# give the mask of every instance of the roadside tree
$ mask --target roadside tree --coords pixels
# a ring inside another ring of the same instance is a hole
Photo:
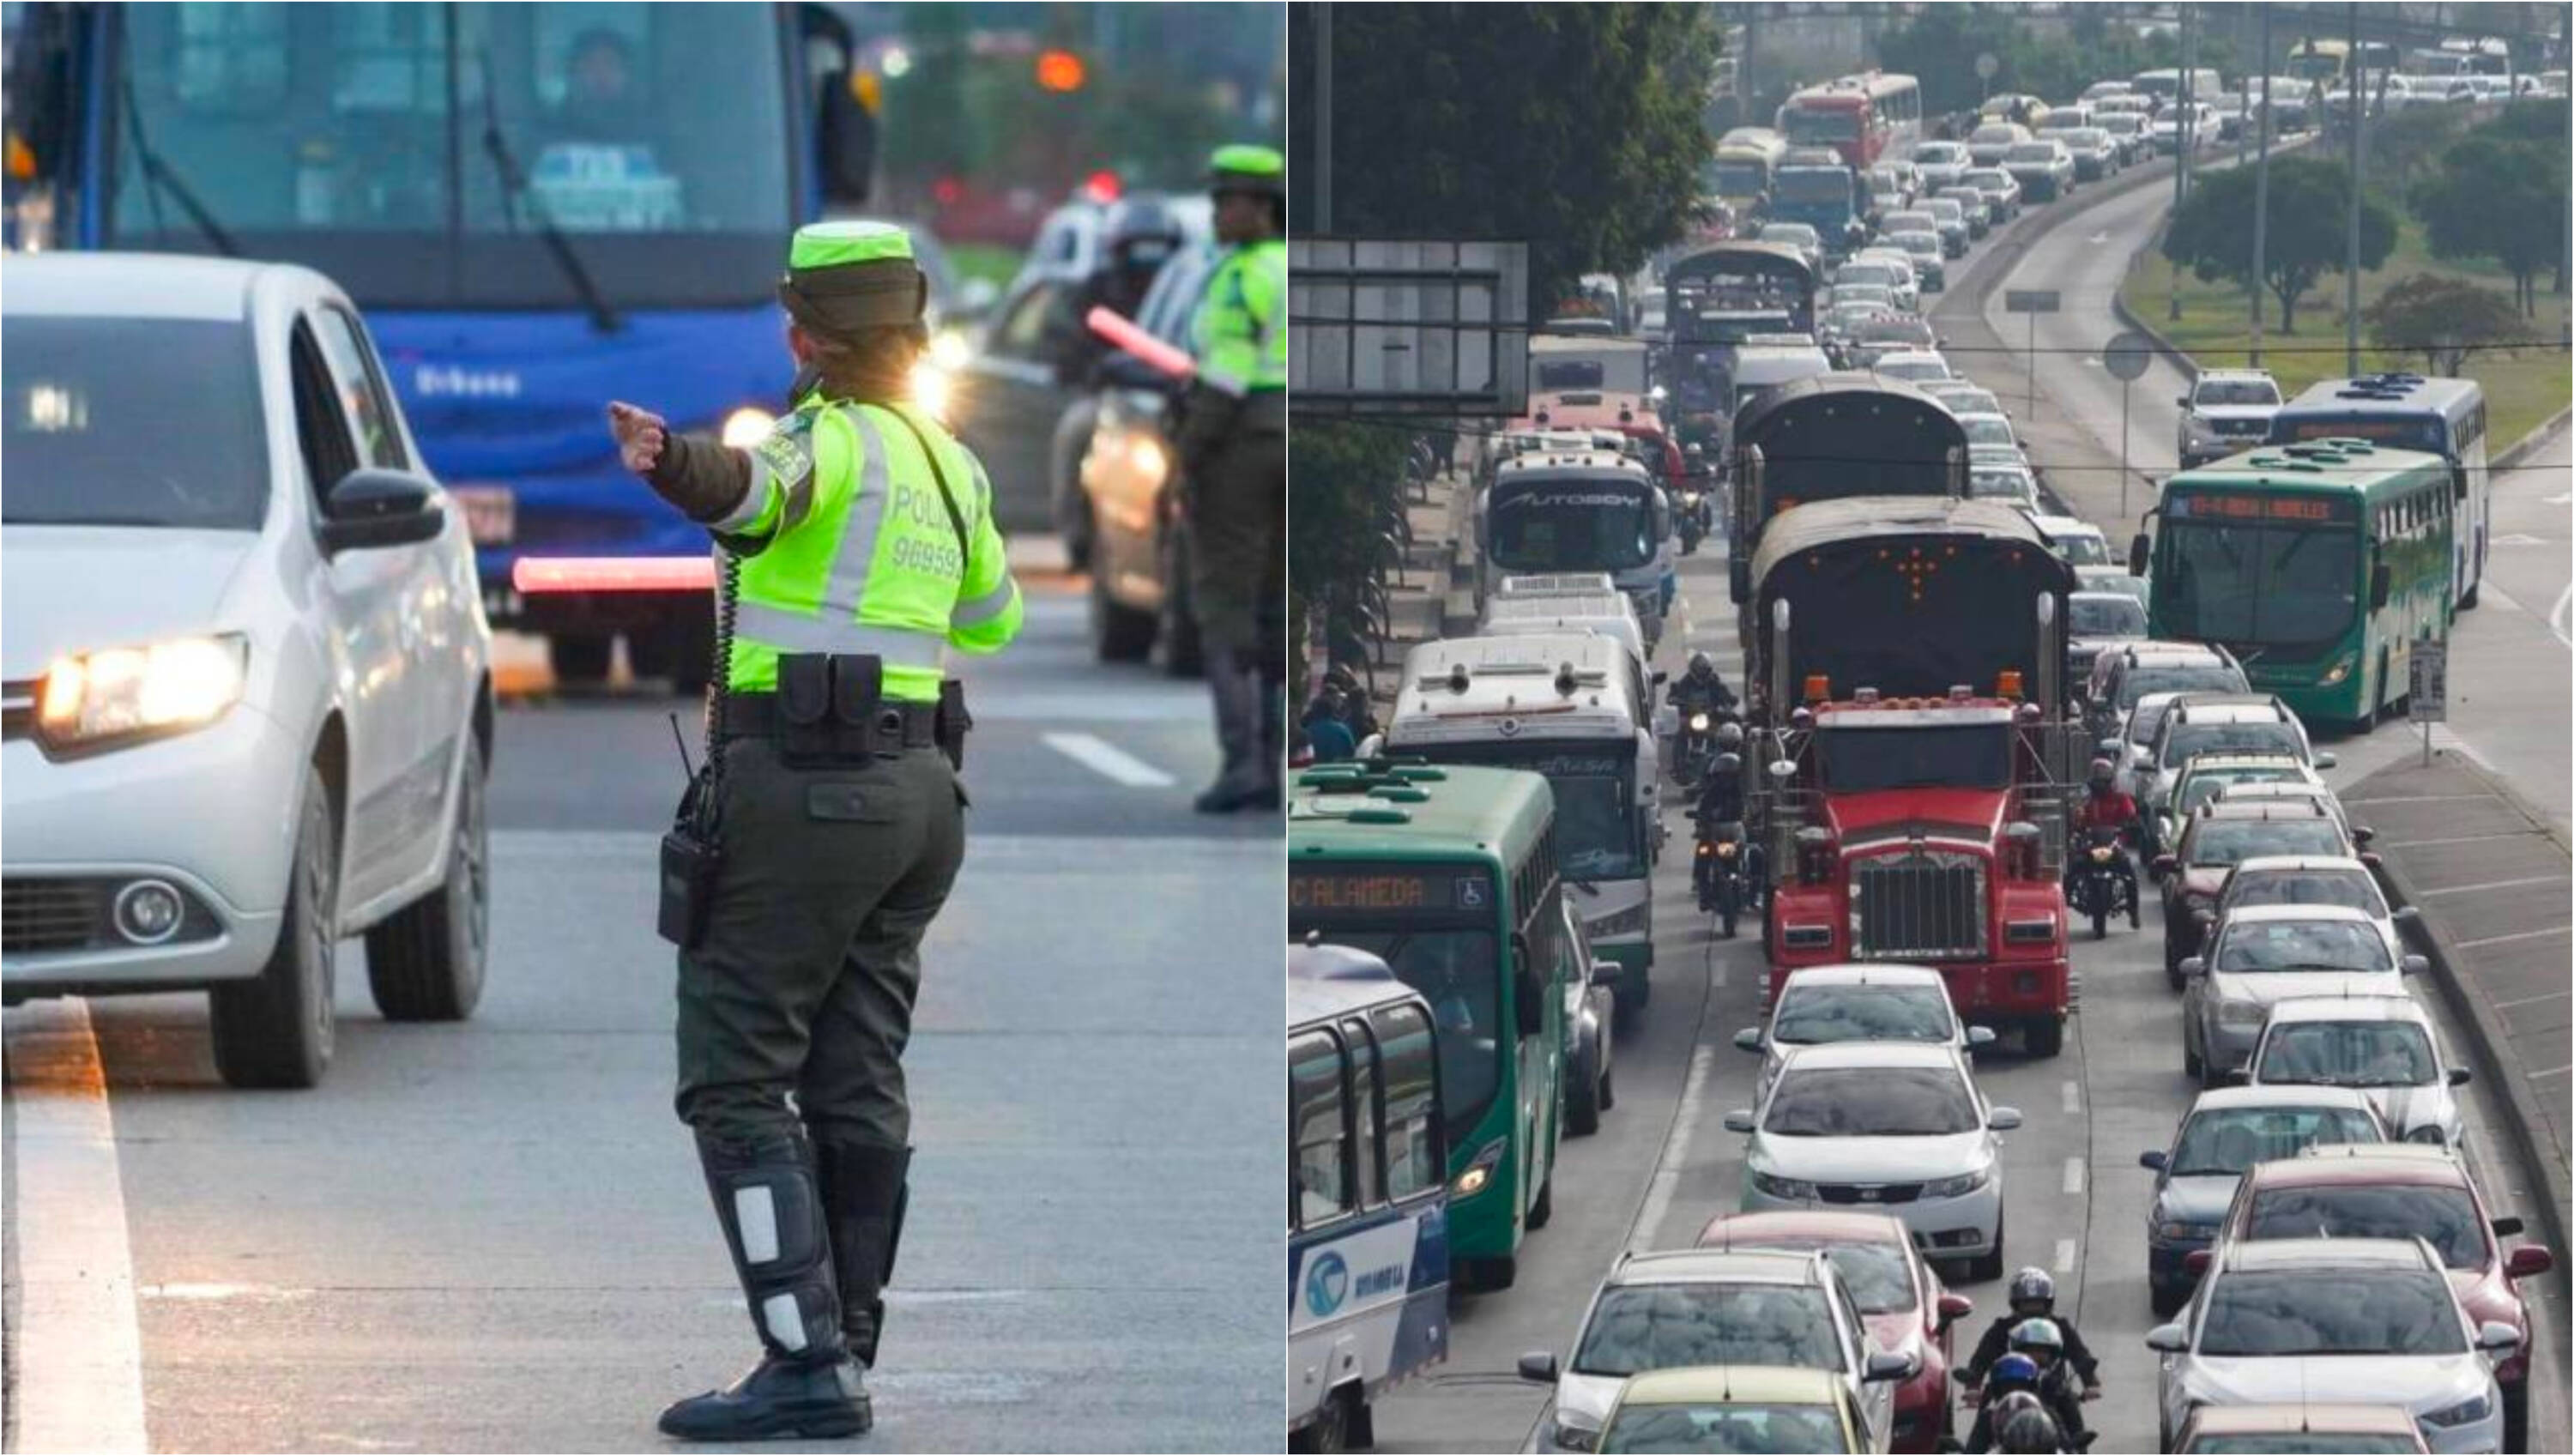
[[[2535,342],[2515,305],[2500,293],[2465,280],[2417,273],[2390,286],[2362,312],[2373,344],[2382,351],[2421,354],[2431,372],[2455,378],[2470,351]]]
[[[2313,159],[2290,157],[2271,161],[2266,250],[2261,278],[2252,278],[2252,242],[2256,179],[2252,169],[2236,168],[2202,173],[2185,204],[2173,214],[2161,245],[2162,256],[2208,282],[2227,280],[2241,287],[2265,286],[2278,302],[2281,334],[2294,334],[2296,304],[2325,273],[2340,271],[2346,260],[2349,175],[2345,168]],[[2395,245],[2397,230],[2395,215],[2374,201],[2362,199],[2359,264],[2370,272],[2381,266]]]

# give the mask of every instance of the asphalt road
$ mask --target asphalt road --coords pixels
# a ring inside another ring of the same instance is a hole
[[[388,1026],[367,1002],[361,944],[342,952],[338,1059],[324,1088],[301,1094],[236,1094],[213,1076],[201,996],[90,1002],[105,1096],[83,1100],[85,1034],[58,1003],[10,1013],[11,1216],[86,1228],[131,1268],[130,1330],[139,1331],[139,1426],[155,1450],[647,1450],[663,1446],[650,1421],[665,1400],[729,1380],[754,1351],[685,1130],[670,1114],[671,953],[650,928],[654,845],[678,782],[664,701],[635,697],[512,707],[502,715],[494,789],[494,964],[480,1013],[463,1026]],[[976,666],[969,860],[926,949],[927,977],[908,1063],[916,1116],[915,1189],[876,1390],[876,1450],[1250,1450],[1279,1442],[1277,948],[1284,938],[1276,818],[1208,822],[1185,804],[1214,766],[1201,689],[1083,660],[1079,599],[1060,589],[1032,601],[1029,633],[1013,654]],[[10,1331],[18,1349],[110,1349],[114,1322],[55,1324],[43,1298]],[[71,1104],[124,1224],[99,1228],[98,1182],[66,1181],[60,1108]],[[37,1148],[18,1135],[39,1106],[51,1141]],[[47,1392],[11,1391],[22,1424]]]
[[[1514,1378],[1517,1356],[1542,1349],[1566,1355],[1594,1290],[1623,1251],[1689,1245],[1708,1218],[1739,1207],[1743,1140],[1722,1127],[1724,1111],[1749,1104],[1757,1060],[1729,1044],[1734,1031],[1758,1021],[1767,969],[1757,938],[1722,941],[1690,904],[1685,853],[1667,853],[1656,883],[1657,993],[1644,1023],[1617,1041],[1619,1101],[1598,1135],[1563,1145],[1554,1220],[1529,1240],[1514,1289],[1457,1301],[1449,1363],[1391,1396],[1375,1421],[1381,1450],[1516,1451],[1529,1439],[1548,1406],[1548,1393]],[[2039,1061],[2001,1050],[1981,1057],[1977,1074],[1991,1100],[2020,1109],[2028,1120],[2003,1148],[2008,1267],[2034,1263],[2056,1271],[2063,1308],[2101,1359],[2107,1394],[2088,1410],[2103,1452],[2154,1449],[2154,1362],[2141,1339],[2154,1320],[2145,1289],[2144,1216],[2153,1176],[2135,1162],[2138,1152],[2165,1147],[2195,1094],[2180,1065],[2179,1001],[2161,977],[2157,910],[2148,903],[2143,928],[2073,944],[2078,1011],[2061,1055]],[[2122,258],[2139,231],[2098,239],[2103,224],[2080,212],[2021,247],[2042,209],[1982,244],[1950,276],[1951,309],[1974,309],[1979,289],[2020,258],[2012,287],[2052,286],[2029,278],[2072,271],[2071,253]],[[1660,664],[1676,671],[1692,649],[1709,650],[1731,682],[1740,671],[1722,556],[1713,547],[1681,564],[1682,626],[1664,640]],[[2566,1450],[2565,1318],[2560,1285],[2539,1287],[2534,1450]],[[2506,1148],[2484,1088],[2467,1087],[2470,1147],[2488,1189],[2513,1188],[2512,1170],[2492,1165]],[[1962,355],[1957,362],[2017,412],[2023,359],[2006,354]],[[2142,230],[2169,196],[2167,182],[2100,203],[2097,214]],[[2090,453],[2056,474],[2058,488],[2081,479],[2075,498],[2116,491],[2115,457]],[[2351,783],[2406,742],[2397,731],[2346,748],[2336,782]],[[1965,1338],[2001,1307],[2000,1282],[1951,1284],[1978,1305]],[[2064,368],[2051,356],[2040,361],[2041,411]],[[2545,685],[2562,699],[2565,672],[2560,658]],[[1685,848],[1686,821],[1673,816],[1674,845]],[[2446,1044],[2459,1045],[2457,1028],[2443,1023]],[[2561,753],[2563,714],[2551,719]],[[2082,512],[2105,525],[2112,510]]]

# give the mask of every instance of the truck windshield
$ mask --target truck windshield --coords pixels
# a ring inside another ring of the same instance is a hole
[[[2010,737],[2007,724],[1827,728],[1817,734],[1824,788],[1841,793],[1931,787],[1998,789],[2010,783]]]
[[[1777,175],[1775,193],[1780,200],[1804,203],[1848,204],[1851,196],[1852,178],[1849,170],[1830,168],[1792,168],[1781,170]]]
[[[2289,659],[2317,654],[2339,641],[2350,628],[2359,605],[2359,538],[2349,527],[2175,523],[2168,529],[2168,574],[2155,588],[2157,608],[2167,608],[2170,634],[2181,639],[2277,647]]]
[[[124,249],[240,253],[303,262],[328,272],[365,306],[407,308],[569,308],[576,288],[541,238],[543,218],[561,229],[612,305],[751,304],[762,298],[791,214],[783,65],[771,8],[714,4],[179,4],[125,7],[102,200],[107,244]],[[715,76],[705,58],[733,57]]]
[[[1642,485],[1604,481],[1570,480],[1495,488],[1491,510],[1491,555],[1494,566],[1520,573],[1623,571],[1646,564],[1655,554],[1652,512]]]
[[[240,322],[21,315],[0,324],[0,352],[16,362],[5,376],[5,456],[10,476],[0,515],[9,524],[257,530],[265,518],[271,487],[252,332]],[[186,442],[182,452],[164,448],[172,440]]]

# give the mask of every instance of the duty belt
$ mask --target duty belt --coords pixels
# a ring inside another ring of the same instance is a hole
[[[892,753],[908,748],[933,746],[936,741],[937,705],[888,701],[880,704],[869,729],[869,752]],[[727,693],[723,695],[720,717],[724,735],[729,738],[781,736],[782,718],[775,693]]]

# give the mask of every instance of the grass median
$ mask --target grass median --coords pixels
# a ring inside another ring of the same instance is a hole
[[[2245,292],[2228,282],[2205,282],[2178,270],[2181,317],[2169,319],[2176,269],[2149,247],[2122,283],[2119,296],[2128,310],[2205,368],[2240,368],[2250,364],[2249,303]],[[2497,453],[2567,407],[2574,392],[2563,345],[2474,354],[2464,372],[2482,383],[2488,402],[2490,448]],[[2328,274],[2299,301],[2294,336],[2278,332],[2274,299],[2265,298],[2264,366],[2290,398],[2316,381],[2345,375],[2343,289],[2340,274]],[[2363,312],[2386,287],[2417,273],[2464,280],[2508,296],[2510,277],[2489,263],[2438,261],[2429,255],[2418,224],[2407,217],[2401,222],[2397,247],[2380,270],[2362,273],[2359,292]],[[2526,322],[2537,337],[2563,340],[2569,312],[2567,298],[2549,293],[2542,276],[2537,317]],[[2423,370],[2422,358],[2370,348],[2363,316],[2361,371]]]

